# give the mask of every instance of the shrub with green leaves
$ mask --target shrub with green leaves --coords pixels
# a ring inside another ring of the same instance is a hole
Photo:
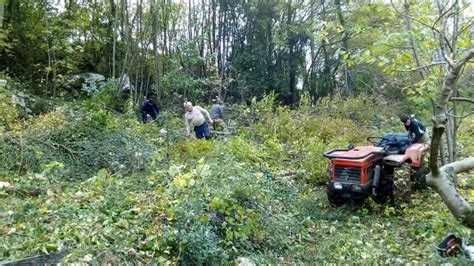
[[[139,136],[143,127],[138,127],[138,122],[132,122],[137,124],[136,129],[121,126],[130,122],[127,117],[117,117],[105,110],[98,113],[85,113],[81,110],[65,111],[70,108],[60,108],[53,112],[37,117],[33,123],[27,123],[19,129],[3,134],[4,141],[0,142],[0,150],[5,157],[0,167],[0,171],[21,173],[32,172],[37,172],[41,170],[40,165],[54,161],[63,162],[66,168],[64,175],[70,178],[87,177],[99,169],[106,168],[115,172],[131,172],[144,167],[155,149],[152,143],[143,141]],[[154,127],[155,134],[159,136],[159,129]]]
[[[8,90],[1,86],[0,87],[0,132],[4,131],[10,128],[10,126],[15,120],[18,114],[18,111],[16,107],[16,103],[14,101],[16,98],[12,92]]]
[[[257,132],[251,139],[263,143],[265,150],[273,152],[270,162],[275,166],[279,166],[297,167],[302,174],[302,178],[307,182],[315,184],[324,184],[326,180],[326,170],[328,162],[322,155],[325,151],[335,148],[345,147],[349,144],[367,145],[366,138],[370,136],[380,136],[384,130],[391,131],[388,127],[384,129],[380,129],[373,125],[372,117],[378,117],[377,108],[370,112],[366,110],[359,116],[351,118],[347,116],[345,110],[354,109],[362,110],[367,100],[363,101],[358,98],[350,99],[346,101],[335,100],[329,102],[325,100],[314,106],[310,106],[309,102],[304,103],[294,110],[287,107],[274,107],[274,95],[269,95],[260,102],[254,104],[256,109],[261,110],[257,115],[258,119],[253,126]],[[338,104],[342,106],[341,110],[337,108]],[[237,151],[246,145],[240,145]],[[291,161],[289,165],[284,161]],[[326,115],[323,111],[329,111]]]

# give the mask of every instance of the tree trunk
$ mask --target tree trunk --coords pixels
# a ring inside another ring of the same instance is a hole
[[[227,3],[224,9],[223,25],[223,29],[221,33],[221,39],[222,47],[220,55],[221,55],[220,60],[220,67],[221,65],[220,74],[220,85],[218,89],[218,95],[221,99],[222,89],[224,85],[225,75],[226,56],[227,54],[227,48],[228,28],[227,22],[228,14],[228,10]]]
[[[112,54],[112,78],[116,79],[116,49],[117,35],[117,31],[118,9],[116,3],[115,5],[115,0],[111,0],[110,2],[114,17],[113,26],[113,35]]]
[[[216,53],[217,47],[216,32],[217,28],[216,23],[216,1],[218,0],[211,0],[212,2],[212,42],[211,42],[212,44],[210,48],[210,49],[214,54],[218,54]]]
[[[3,0],[0,0],[0,29],[1,29],[3,25],[4,13],[4,4]]]
[[[412,32],[411,19],[409,18],[410,14],[410,5],[409,0],[405,0],[404,5],[406,17],[405,15],[405,23],[409,36],[409,44],[412,51],[413,56],[417,65],[418,70],[419,69],[418,73],[419,73],[421,78],[424,79],[426,78],[425,68],[422,68],[422,64],[418,54],[412,34]]]
[[[346,27],[345,21],[342,12],[341,4],[340,0],[334,0],[335,7],[336,11],[336,16],[338,21],[341,26],[342,30],[342,48],[347,54],[347,61],[350,57],[349,50],[349,43],[348,45],[349,36]],[[344,71],[346,90],[350,93],[353,89],[353,81],[350,69],[345,63],[344,67]]]
[[[447,118],[446,109],[448,101],[454,89],[458,77],[462,68],[474,55],[474,49],[470,49],[468,52],[459,62],[455,63],[448,56],[446,59],[450,67],[449,71],[445,77],[437,99],[435,103],[434,114],[432,118],[433,124],[433,135],[430,153],[430,164],[431,172],[427,177],[427,183],[434,188],[439,193],[453,215],[469,228],[474,228],[474,209],[467,201],[462,198],[456,190],[454,182],[454,176],[458,173],[464,172],[474,168],[474,158],[468,158],[461,161],[452,163],[439,168],[437,162],[439,146],[447,123]]]
[[[18,0],[8,0],[7,7],[7,11],[5,15],[6,24],[13,23],[11,22],[15,21],[15,18],[19,18],[18,17],[20,6],[20,4]]]
[[[205,78],[206,76],[206,62],[204,59],[206,54],[205,53],[205,39],[204,37],[206,33],[205,30],[207,27],[207,21],[205,5],[205,1],[203,0],[201,2],[201,18],[200,29],[200,33],[197,33],[200,35],[199,46],[199,52],[201,59],[199,62],[200,73],[199,77],[201,78]]]
[[[287,3],[287,24],[288,30],[287,34],[288,36],[287,43],[289,51],[288,63],[289,65],[289,89],[291,96],[291,101],[290,103],[292,106],[296,104],[297,100],[296,79],[296,71],[295,52],[296,38],[292,35],[295,35],[289,30],[293,22],[293,13],[294,11],[292,7],[292,0]]]
[[[188,0],[188,26],[187,24],[188,30],[188,40],[192,40],[193,39],[192,28],[191,22],[192,20],[192,0]]]
[[[441,161],[441,165],[446,165],[447,163],[446,154],[447,139],[446,137],[442,137],[440,141],[439,148],[439,157]],[[446,146],[445,144],[443,140],[446,140]]]
[[[53,98],[55,95],[55,85],[54,80],[56,72],[55,70],[54,57],[53,55],[54,51],[53,43],[52,45],[53,40],[50,40],[50,38],[47,33],[46,36],[47,49],[48,63],[48,67],[46,75],[46,86],[54,92],[52,92]],[[48,7],[48,2],[49,1],[45,0],[44,5],[45,3],[45,13],[44,15],[46,30],[49,31],[49,24],[48,11],[47,13]],[[50,75],[51,71],[53,75],[51,77]]]
[[[153,83],[155,88],[158,89],[159,87],[160,78],[159,73],[159,65],[160,65],[158,53],[158,45],[157,41],[158,37],[158,12],[156,0],[152,0],[151,3],[152,32],[152,36],[153,58]],[[161,97],[161,91],[157,91],[158,97]]]
[[[455,162],[454,161],[454,149],[455,151],[454,136],[455,132],[454,131],[454,122],[452,117],[448,117],[447,124],[446,132],[447,154],[447,159],[449,163]]]
[[[449,133],[447,137],[449,141],[448,154],[449,162],[453,162],[457,160],[457,156],[456,155],[457,151],[456,134],[457,134],[458,122],[456,117],[457,113],[457,102],[453,100],[452,107],[452,113],[455,117],[448,117],[448,124],[447,133]],[[455,0],[453,4],[454,12],[453,17],[454,15],[453,24],[453,30],[452,34],[453,38],[451,42],[451,57],[454,61],[455,58],[457,47],[456,45],[459,25],[459,7],[458,0]],[[457,96],[458,92],[456,87],[454,87],[452,95]]]

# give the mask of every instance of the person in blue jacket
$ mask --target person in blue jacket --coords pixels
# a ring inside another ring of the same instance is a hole
[[[147,116],[149,115],[154,119],[152,120],[156,120],[157,116],[159,112],[159,109],[157,105],[149,95],[145,101],[144,101],[142,106],[141,109],[141,114],[142,122],[145,123],[147,122]]]
[[[426,129],[424,125],[414,117],[410,117],[409,115],[405,114],[404,114],[400,116],[400,121],[404,124],[405,128],[408,132],[409,135],[412,140],[412,143],[429,143],[429,137]]]

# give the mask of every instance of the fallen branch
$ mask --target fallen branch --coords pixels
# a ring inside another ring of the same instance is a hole
[[[26,187],[22,188],[13,186],[6,186],[8,187],[3,187],[3,190],[8,193],[16,194],[24,196],[38,196],[43,194],[47,194],[47,189],[38,188],[34,187]]]
[[[62,258],[66,256],[69,252],[69,249],[59,251],[46,254],[38,255],[17,260],[8,262],[4,265],[54,265],[59,264]]]
[[[466,226],[470,228],[474,228],[474,206],[461,196],[455,187],[454,178],[457,174],[469,171],[474,168],[474,157],[466,159],[448,164],[439,169],[439,175],[435,176],[431,173],[426,176],[427,184],[434,188],[439,194],[450,211],[456,218]]]
[[[75,151],[62,144],[54,142],[49,143],[45,141],[38,139],[30,137],[31,139],[36,141],[42,144],[44,144],[52,148],[57,150],[59,146],[71,154],[72,155],[79,154],[80,152]]]

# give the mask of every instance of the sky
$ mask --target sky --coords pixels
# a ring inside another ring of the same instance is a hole
[[[469,6],[467,10],[466,9],[466,14],[470,16],[474,16],[474,0],[468,0],[465,2],[467,2]],[[60,11],[64,9],[64,0],[46,0],[48,1],[58,8]],[[174,2],[188,2],[185,0],[171,0]],[[137,0],[128,0],[128,2],[132,4],[136,3]],[[390,3],[391,0],[378,0],[380,1]],[[403,0],[401,0],[392,0],[395,2],[399,2]],[[196,0],[190,0],[194,2]],[[1,3],[3,1],[1,0],[0,0]],[[120,0],[116,0],[118,1]]]

